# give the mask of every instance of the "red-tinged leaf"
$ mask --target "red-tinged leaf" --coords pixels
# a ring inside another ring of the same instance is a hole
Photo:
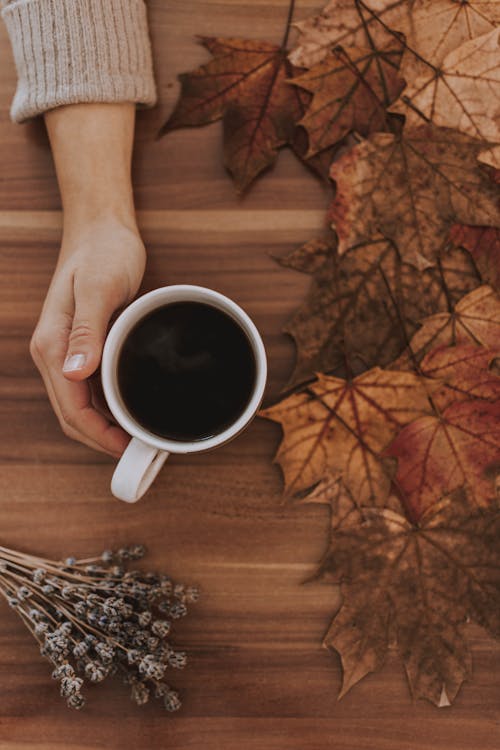
[[[404,81],[397,75],[402,52],[402,43],[395,39],[384,49],[334,48],[323,61],[307,72],[290,81],[313,94],[313,99],[300,123],[306,129],[309,136],[309,157],[337,143],[350,131],[355,131],[363,135],[380,131],[391,130],[392,122],[385,109],[396,99],[404,86]]]
[[[328,476],[334,480],[342,478],[344,486],[359,504],[384,505],[389,494],[393,465],[380,459],[380,454],[403,425],[423,414],[431,413],[427,394],[439,387],[439,383],[408,373],[386,372],[376,367],[350,381],[319,375],[317,380],[304,392],[290,396],[277,405],[263,410],[260,415],[281,423],[284,436],[275,460],[280,463],[285,479],[285,492],[287,496],[303,493]]]
[[[238,188],[243,191],[260,172],[274,163],[278,148],[293,141],[297,122],[303,114],[303,105],[295,87],[286,82],[297,72],[287,60],[286,52],[280,47],[266,42],[241,39],[221,39],[201,36],[200,40],[214,57],[210,62],[189,73],[180,75],[182,87],[180,99],[172,115],[162,128],[161,133],[166,133],[181,127],[206,124],[224,118],[224,145],[225,165],[233,176]]]
[[[496,491],[495,484],[500,468],[500,400],[493,403],[482,399],[472,399],[464,401],[457,400],[441,412],[419,418],[404,427],[386,451],[384,455],[397,459],[398,465],[395,483],[404,506],[411,518],[418,520],[443,495],[465,485],[469,491],[471,501],[476,509],[491,507],[495,500]]]
[[[472,399],[484,399],[492,401],[500,401],[500,380],[498,367],[492,369],[500,355],[500,340],[496,350],[491,350],[469,343],[463,343],[456,346],[441,346],[427,354],[420,366],[421,372],[427,377],[439,379],[444,386],[432,394],[432,401],[438,410],[442,411],[452,403]]]
[[[483,144],[463,134],[431,126],[405,130],[400,138],[384,133],[375,134],[333,163],[330,176],[336,181],[337,191],[331,209],[331,215],[339,240],[339,253],[381,234],[395,243],[403,259],[421,270],[436,263],[437,257],[447,242],[450,227],[454,223],[493,225],[500,222],[498,207],[498,190],[476,163],[476,157]]]
[[[481,284],[474,265],[466,250],[455,250],[442,256],[439,268],[429,268],[417,274],[412,266],[403,262],[392,244],[383,240],[373,241],[352,249],[339,257],[335,235],[331,234],[323,238],[311,241],[279,261],[283,266],[313,275],[309,296],[287,323],[284,330],[294,338],[297,346],[296,366],[288,385],[293,386],[314,376],[315,372],[329,372],[340,377],[359,373],[376,365],[387,365],[403,350],[423,319],[439,311],[445,311],[465,294]]]
[[[413,697],[427,699],[438,705],[447,705],[454,699],[462,683],[471,674],[471,659],[465,636],[465,624],[470,619],[484,627],[496,638],[500,637],[500,514],[497,507],[482,513],[473,512],[464,491],[460,490],[440,501],[414,527],[405,517],[386,509],[363,509],[363,515],[346,516],[351,520],[333,530],[328,552],[322,564],[322,573],[329,579],[341,584],[343,602],[324,639],[324,646],[340,653],[343,670],[342,695],[367,674],[382,668],[389,646],[394,640],[404,664]]]
[[[500,229],[493,227],[467,226],[456,224],[450,229],[450,239],[455,246],[467,249],[471,253],[484,281],[500,293]]]
[[[453,310],[447,313],[439,313],[428,318],[414,336],[405,352],[391,365],[391,369],[400,370],[415,370],[415,363],[419,363],[427,353],[441,345],[451,346],[460,343],[471,342],[493,350],[497,349],[500,338],[500,297],[488,286],[482,286],[467,295],[460,300]]]

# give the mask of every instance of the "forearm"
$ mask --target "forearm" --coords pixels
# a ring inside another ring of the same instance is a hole
[[[65,239],[70,239],[68,235],[84,232],[86,227],[102,220],[112,219],[135,231],[136,227],[131,178],[131,168],[135,115],[135,106],[130,103],[116,104],[76,104],[55,109],[44,114],[52,149],[63,205]]]

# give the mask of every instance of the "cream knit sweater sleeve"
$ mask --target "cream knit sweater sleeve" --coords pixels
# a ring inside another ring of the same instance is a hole
[[[0,0],[1,13],[9,33],[18,75],[17,89],[11,107],[11,116],[14,121],[20,122],[60,105],[83,102],[123,102],[128,101],[150,106],[157,102],[145,5],[143,0]]]

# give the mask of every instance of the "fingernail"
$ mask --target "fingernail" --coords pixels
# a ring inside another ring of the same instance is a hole
[[[83,368],[85,364],[86,359],[86,355],[80,353],[78,354],[68,355],[65,360],[63,366],[63,372],[71,372],[79,370]]]

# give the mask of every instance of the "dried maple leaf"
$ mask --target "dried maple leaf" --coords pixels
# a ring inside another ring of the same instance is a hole
[[[500,470],[500,399],[496,402],[476,398],[454,401],[442,411],[419,418],[403,427],[384,455],[397,459],[398,465],[395,483],[404,505],[413,518],[418,518],[442,496],[464,485],[468,487],[471,501],[479,509],[491,506],[496,494],[496,478]]]
[[[399,370],[414,369],[415,363],[420,361],[429,351],[441,345],[449,346],[463,342],[472,342],[490,349],[495,350],[500,340],[500,300],[497,294],[488,286],[482,286],[462,298],[453,309],[446,313],[439,313],[428,318],[414,336],[409,345],[408,349],[391,365],[391,369]]]
[[[323,61],[309,71],[290,81],[313,94],[313,99],[300,123],[306,130],[309,136],[309,150],[307,156],[311,156],[335,144],[352,130],[364,135],[373,132],[391,130],[386,109],[398,96],[404,87],[404,80],[397,74],[403,47],[399,40],[394,40],[382,50],[357,48],[334,48]]]
[[[244,190],[259,173],[275,161],[278,148],[293,141],[297,122],[303,114],[304,106],[296,88],[286,81],[297,72],[288,61],[286,51],[281,47],[265,42],[241,39],[220,39],[212,37],[199,37],[200,41],[214,56],[212,60],[194,71],[179,76],[182,86],[181,96],[173,113],[160,132],[165,133],[181,127],[207,124],[221,118],[224,124],[224,160],[239,189]]]
[[[339,252],[343,253],[350,247],[380,234],[394,241],[403,259],[422,269],[434,263],[439,252],[447,241],[451,223],[494,225],[500,223],[498,207],[498,189],[476,163],[476,157],[482,145],[468,136],[454,131],[432,126],[424,126],[405,131],[400,138],[382,132],[371,136],[333,163],[330,176],[336,181],[337,191],[331,209],[331,215],[339,240]]]
[[[472,513],[463,489],[435,504],[416,526],[401,515],[386,509],[362,509],[362,513],[342,511],[346,520],[334,529],[328,552],[322,564],[322,574],[330,580],[341,584],[343,602],[324,639],[324,646],[340,653],[343,669],[342,695],[367,674],[382,667],[390,645],[394,642],[404,663],[412,695],[427,699],[438,705],[446,705],[454,699],[463,681],[471,675],[471,660],[465,636],[465,624],[470,619],[484,627],[497,639],[500,635],[500,511],[495,507],[486,512]]]
[[[420,370],[426,377],[437,378],[444,384],[441,388],[432,394],[432,402],[440,412],[455,402],[473,399],[500,400],[500,379],[496,365],[496,361],[500,354],[500,340],[497,349],[489,349],[469,343],[462,343],[456,346],[441,346],[431,352],[421,361]]]
[[[308,243],[279,261],[283,266],[314,275],[307,300],[293,315],[284,328],[295,340],[297,348],[296,366],[287,387],[294,386],[313,377],[315,372],[329,372],[342,377],[350,373],[358,374],[376,365],[384,366],[392,361],[404,349],[424,318],[439,311],[445,311],[467,293],[480,284],[480,279],[466,250],[455,250],[442,256],[438,267],[428,269],[416,275],[413,267],[401,261],[398,251],[389,243],[383,240],[375,241],[353,248],[340,257],[337,253],[334,233],[328,236]]]
[[[309,490],[328,475],[343,479],[344,485],[359,504],[383,505],[389,493],[393,464],[380,459],[380,454],[402,426],[421,415],[430,413],[428,394],[440,384],[410,373],[388,372],[375,368],[351,380],[347,381],[322,375],[304,392],[290,396],[275,406],[262,410],[260,414],[281,424],[285,436],[274,460],[281,464],[285,480],[285,493],[289,496]]]
[[[454,225],[450,232],[450,240],[457,247],[462,247],[468,250],[471,254],[481,274],[482,280],[500,293],[500,229],[492,227],[479,227],[460,225]]]
[[[428,66],[422,75],[415,77],[414,71],[405,70],[405,74],[409,82],[398,102],[391,107],[391,111],[405,115],[407,125],[418,126],[424,121],[443,127],[452,128],[488,142],[500,143],[500,113],[499,109],[500,91],[500,27],[486,34],[471,40],[450,52],[441,64],[438,75],[434,67]],[[494,151],[489,151],[488,163],[495,167],[500,167],[500,157],[496,164],[491,157]]]
[[[438,68],[447,53],[466,41],[491,31],[500,20],[500,4],[494,0],[469,0],[463,3],[452,0],[331,0],[320,14],[295,24],[300,33],[299,44],[291,53],[290,58],[294,64],[303,67],[310,67],[323,59],[332,45],[353,46],[385,45],[398,31],[406,36],[407,50],[405,56],[411,59],[412,71],[415,66],[415,60],[419,60],[422,68],[431,67]]]

